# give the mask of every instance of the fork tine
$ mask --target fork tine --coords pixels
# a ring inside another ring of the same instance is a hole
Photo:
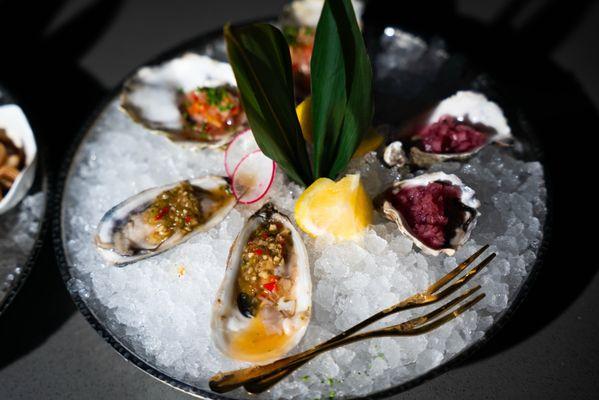
[[[402,333],[401,336],[414,336],[423,334],[429,332],[450,321],[457,317],[472,307],[486,296],[485,292],[481,294],[461,306],[449,314],[444,316],[425,325],[416,328],[410,331]]]
[[[482,287],[479,285],[469,289],[460,295],[456,297],[450,301],[440,306],[426,314],[422,316],[416,317],[408,321],[406,321],[394,326],[404,329],[410,329],[415,328],[424,324],[428,322],[434,318],[442,314],[449,309],[450,309],[470,296]]]
[[[476,252],[470,256],[451,271],[443,277],[429,287],[426,292],[430,294],[434,294],[436,292],[457,276],[485,251],[489,248],[488,243],[482,247]]]
[[[480,284],[466,291],[445,304],[431,311],[425,315],[417,317],[405,322],[390,327],[364,333],[355,337],[361,336],[363,340],[370,335],[376,335],[377,332],[381,332],[380,336],[398,335],[393,331],[403,332],[402,336],[416,329],[421,326],[427,327],[435,322],[433,321],[427,325],[423,325],[435,318],[462,302],[480,289]],[[300,367],[318,355],[315,353],[314,357],[310,357],[290,365],[286,368],[274,371],[270,373],[248,381],[243,386],[249,392],[255,394],[262,393],[270,388]],[[484,297],[484,293],[441,319],[445,321],[442,324],[456,317]],[[354,340],[347,338],[349,344]],[[440,325],[429,328],[431,330]]]
[[[496,257],[496,253],[493,253],[487,257],[476,266],[469,270],[466,274],[446,288],[436,295],[441,299],[453,293],[461,287],[468,283],[471,279],[483,269]]]

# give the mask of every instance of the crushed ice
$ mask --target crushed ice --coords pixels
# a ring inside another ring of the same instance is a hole
[[[444,362],[480,338],[511,302],[534,262],[541,240],[546,211],[543,172],[540,163],[519,161],[504,150],[489,146],[467,164],[446,163],[432,168],[455,174],[478,192],[482,215],[470,241],[452,257],[431,257],[423,255],[387,221],[378,216],[362,242],[331,243],[328,239],[306,239],[313,272],[313,319],[299,348],[306,348],[326,339],[377,311],[425,288],[486,242],[499,256],[477,279],[488,295],[475,309],[426,336],[407,338],[386,338],[353,344],[317,358],[263,396],[273,398],[317,398],[330,395],[364,394],[404,382]],[[238,207],[217,227],[162,255],[122,268],[111,267],[104,264],[94,249],[92,238],[97,223],[104,212],[117,203],[146,188],[200,175],[223,174],[223,153],[183,149],[161,137],[148,133],[121,114],[114,102],[106,111],[81,147],[73,167],[65,195],[65,244],[75,278],[69,283],[70,290],[79,292],[122,342],[167,374],[205,389],[212,373],[239,367],[238,363],[224,359],[212,346],[209,335],[211,304],[223,274],[228,250],[244,219],[260,206]],[[371,153],[349,167],[360,172],[370,194],[375,195],[394,179]],[[294,200],[302,191],[279,174],[270,196],[280,210],[292,216]],[[382,323],[399,322],[396,317]],[[246,396],[239,390],[234,396]]]
[[[26,196],[14,209],[3,215],[0,215],[0,301],[3,296],[12,286],[17,277],[22,271],[24,266],[27,261],[32,249],[39,234],[41,221],[45,208],[44,204],[45,200],[45,195],[41,192]]]

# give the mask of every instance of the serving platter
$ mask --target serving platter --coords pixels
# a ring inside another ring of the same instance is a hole
[[[80,190],[86,179],[92,180],[95,169],[106,155],[98,144],[109,139],[104,132],[108,130],[123,134],[122,139],[136,141],[145,138],[166,152],[166,158],[158,158],[157,163],[165,163],[172,154],[163,140],[140,130],[118,110],[118,99],[123,87],[119,85],[86,124],[65,163],[59,182],[54,236],[60,269],[70,293],[82,313],[100,334],[124,357],[149,374],[174,387],[203,398],[232,398],[210,392],[205,374],[194,375],[194,370],[202,370],[202,363],[210,363],[211,359],[199,359],[181,368],[172,368],[178,361],[169,356],[184,358],[178,349],[161,352],[149,345],[153,333],[140,335],[135,324],[135,313],[118,317],[118,303],[108,304],[96,294],[103,290],[114,291],[115,287],[101,287],[110,267],[80,257],[79,253],[93,248],[92,237],[96,221],[81,219],[76,210],[94,193]],[[515,151],[522,163],[510,167],[530,168],[529,175],[544,178],[543,166],[535,161],[541,158],[532,130],[516,106],[501,94],[501,86],[488,76],[477,71],[461,57],[453,57],[441,40],[427,40],[390,25],[378,33],[366,33],[375,71],[376,121],[397,124],[428,104],[463,88],[483,92],[501,105],[519,142]],[[453,350],[443,353],[425,343],[419,347],[400,347],[407,352],[415,348],[408,359],[383,355],[389,348],[356,351],[359,357],[370,354],[375,361],[367,362],[365,374],[370,376],[365,384],[344,376],[338,369],[350,368],[341,361],[346,354],[337,354],[328,376],[310,372],[310,365],[295,381],[311,380],[309,395],[352,397],[384,397],[400,392],[442,372],[461,361],[483,344],[501,327],[523,298],[530,283],[539,267],[548,237],[547,215],[549,211],[545,186],[534,201],[534,217],[537,221],[526,257],[518,259],[519,273],[510,283],[506,297],[498,300],[480,325],[478,314],[470,319],[470,334],[460,330],[461,340],[452,338]],[[226,61],[221,31],[215,31],[188,42],[146,64],[157,65],[190,51]],[[174,174],[160,178],[174,180],[181,174],[185,177],[204,167],[192,161],[185,160],[173,167]],[[489,241],[499,253],[510,246],[509,234],[502,236],[502,243],[494,243],[495,238],[487,232],[486,237],[476,239]],[[288,386],[284,392],[272,392],[265,397],[288,397],[307,395]],[[340,326],[331,326],[329,331],[315,333],[305,341],[304,346],[339,330]],[[454,163],[442,166],[450,172],[461,174],[468,173],[461,166]],[[139,185],[127,190],[139,191],[152,183],[151,177],[142,177]],[[378,231],[371,235],[371,245],[376,247],[378,239],[386,233]],[[238,215],[237,221],[228,221],[229,229],[235,229],[246,214]],[[388,369],[381,378],[369,368]],[[357,165],[360,173],[368,173],[369,165]],[[508,207],[513,199],[493,200]],[[494,274],[480,277],[492,285]],[[481,160],[492,160],[495,154],[481,155]],[[448,259],[442,268],[449,268],[456,259]],[[232,392],[233,398],[245,397],[243,392]],[[143,270],[138,269],[135,276],[143,281]],[[216,269],[222,264],[221,259],[212,262]],[[106,203],[94,215],[106,211]],[[499,171],[503,160],[499,160],[495,171]],[[185,261],[187,269],[193,272],[192,267]],[[317,291],[321,282],[315,280]],[[326,285],[322,285],[321,293],[326,291]],[[160,342],[156,348],[169,344]],[[383,342],[382,346],[390,346],[390,342]],[[156,291],[165,289],[158,284]],[[124,161],[127,152],[120,154]],[[433,336],[430,342],[441,339]],[[500,268],[506,268],[505,259]],[[509,285],[504,281],[494,283]],[[492,199],[492,192],[485,197]],[[196,272],[214,273],[200,270]]]
[[[38,152],[38,161],[36,167],[34,182],[24,198],[15,208],[0,216],[0,315],[4,312],[20,290],[35,263],[38,254],[42,246],[45,229],[45,221],[47,213],[48,179],[41,157]],[[8,91],[0,85],[0,105],[15,104],[15,99]]]

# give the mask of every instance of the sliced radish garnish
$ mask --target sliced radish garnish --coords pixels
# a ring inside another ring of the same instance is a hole
[[[254,138],[252,131],[248,129],[236,136],[226,149],[225,156],[225,169],[228,176],[232,177],[237,166],[242,159],[249,154],[259,149],[259,148]]]
[[[233,172],[232,183],[233,194],[241,204],[250,204],[258,201],[264,197],[272,185],[276,174],[276,163],[264,155],[259,149],[242,158]]]

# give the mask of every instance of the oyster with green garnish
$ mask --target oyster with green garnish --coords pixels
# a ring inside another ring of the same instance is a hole
[[[292,64],[292,69],[296,91],[296,96],[300,99],[310,95],[310,68],[311,60],[314,44],[316,29],[325,0],[295,0],[284,7],[280,20],[281,27],[289,46]],[[352,3],[355,13],[360,24],[364,6],[362,1],[357,0],[353,0]]]
[[[157,66],[142,68],[130,79],[125,83],[120,106],[134,120],[149,129],[163,134],[173,141],[189,143],[201,147],[219,147],[229,142],[238,133],[247,129],[247,122],[233,74],[229,65],[198,54],[189,53]]]

